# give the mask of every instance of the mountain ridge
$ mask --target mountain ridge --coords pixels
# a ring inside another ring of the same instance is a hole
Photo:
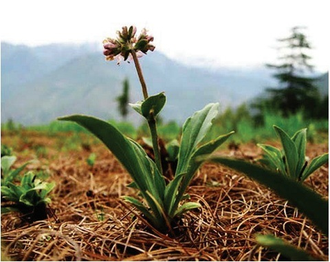
[[[120,119],[117,108],[116,97],[121,94],[123,81],[127,76],[130,86],[130,104],[142,99],[139,82],[133,62],[129,63],[123,62],[119,65],[114,62],[105,61],[100,49],[94,45],[66,45],[56,44],[40,47],[15,46],[8,43],[2,43],[1,49],[2,53],[2,121],[10,119],[25,125],[31,125],[47,123],[63,115],[80,113],[92,115],[105,119]],[[184,65],[167,57],[156,50],[140,59],[141,64],[148,87],[150,95],[165,91],[167,98],[167,104],[162,113],[163,120],[174,120],[181,123],[194,112],[204,107],[208,102],[219,102],[222,110],[228,106],[234,107],[261,94],[266,86],[274,82],[265,70],[254,69],[236,71],[208,69]],[[136,118],[135,112],[131,109],[127,120],[137,123],[141,120]],[[22,52],[25,56],[22,64]]]

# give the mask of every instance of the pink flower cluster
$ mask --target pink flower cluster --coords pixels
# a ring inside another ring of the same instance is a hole
[[[112,60],[116,59],[118,64],[122,61],[126,61],[129,57],[130,59],[132,50],[136,51],[137,57],[141,57],[144,53],[145,55],[149,50],[154,52],[155,46],[149,43],[154,40],[153,36],[148,35],[146,29],[143,29],[139,36],[135,37],[137,31],[135,26],[130,26],[128,29],[126,26],[122,28],[122,31],[117,31],[118,36],[116,39],[108,38],[103,41],[103,46],[104,48],[103,53],[106,57],[106,61],[107,60],[113,61]]]

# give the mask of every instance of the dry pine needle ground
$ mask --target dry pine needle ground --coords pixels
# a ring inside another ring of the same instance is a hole
[[[210,261],[269,260],[282,260],[279,254],[257,246],[254,239],[255,233],[272,233],[324,260],[328,260],[328,240],[305,218],[294,208],[267,189],[237,173],[214,164],[206,164],[198,173],[192,182],[188,192],[193,200],[200,203],[203,208],[188,213],[181,218],[174,229],[175,235],[163,234],[150,227],[139,212],[121,200],[122,195],[136,195],[135,191],[126,187],[132,180],[108,151],[98,143],[67,152],[58,152],[56,139],[39,135],[30,136],[30,144],[46,145],[48,149],[46,156],[38,157],[39,162],[28,166],[29,170],[42,169],[52,174],[49,179],[56,181],[57,185],[52,194],[51,207],[54,213],[49,219],[28,224],[21,220],[18,213],[2,214],[1,218],[2,240],[2,259],[27,260],[96,260],[100,261],[111,260],[145,261],[150,260],[205,260]],[[317,171],[305,182],[320,194],[328,197],[328,166]],[[253,144],[241,146],[237,151],[222,150],[222,154],[253,160],[260,156],[260,152]],[[2,134],[2,142],[13,147],[15,151],[20,150],[23,142],[13,134]],[[310,158],[328,151],[327,145],[310,145],[307,154]],[[34,156],[30,145],[18,155],[19,159],[18,165]],[[86,160],[91,151],[96,152],[97,158],[94,167],[87,166]]]

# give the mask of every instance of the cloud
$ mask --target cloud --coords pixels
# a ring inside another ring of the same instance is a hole
[[[307,26],[311,42],[316,49],[314,55],[316,67],[326,68],[325,53],[330,43],[325,38],[329,28],[323,20],[327,17],[325,5],[328,1],[280,0],[254,0],[246,1],[240,0],[224,1],[202,0],[204,1],[185,0],[179,1],[175,0],[159,1],[146,0],[142,2],[127,0],[123,2],[103,0],[92,1],[62,0],[53,1],[35,0],[6,0],[2,2],[0,21],[2,25],[2,41],[32,45],[39,45],[54,42],[101,42],[106,36],[113,36],[121,26],[134,24],[140,29],[147,27],[154,36],[157,48],[173,58],[180,59],[180,56],[217,60],[217,64],[228,65],[244,65],[261,64],[274,57],[274,52],[272,48],[276,43],[276,39],[287,35],[291,26],[302,25]]]

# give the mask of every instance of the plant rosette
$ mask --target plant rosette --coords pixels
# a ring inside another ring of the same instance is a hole
[[[73,115],[59,118],[59,120],[72,121],[84,127],[101,140],[125,168],[131,177],[133,181],[129,186],[139,191],[139,199],[125,195],[123,199],[136,207],[154,228],[163,232],[172,231],[172,224],[175,218],[181,217],[185,212],[201,207],[200,203],[185,201],[190,198],[186,193],[188,187],[196,172],[202,166],[202,161],[195,161],[198,157],[212,154],[215,150],[231,136],[234,132],[219,136],[215,139],[206,139],[206,135],[212,126],[212,122],[218,113],[218,103],[212,103],[205,106],[202,110],[198,111],[186,120],[183,126],[181,141],[174,146],[168,146],[171,150],[176,149],[175,157],[177,164],[173,179],[168,182],[166,177],[163,173],[156,119],[157,115],[161,112],[166,103],[166,97],[163,92],[152,96],[148,96],[148,91],[138,58],[150,51],[154,51],[155,47],[151,44],[153,37],[148,35],[145,29],[136,37],[136,27],[122,28],[116,39],[108,38],[104,41],[104,54],[107,60],[125,61],[129,59],[133,59],[142,88],[143,100],[129,105],[147,121],[151,136],[151,142],[155,160],[151,159],[138,143],[122,134],[118,129],[109,123],[91,116],[79,115]]]

